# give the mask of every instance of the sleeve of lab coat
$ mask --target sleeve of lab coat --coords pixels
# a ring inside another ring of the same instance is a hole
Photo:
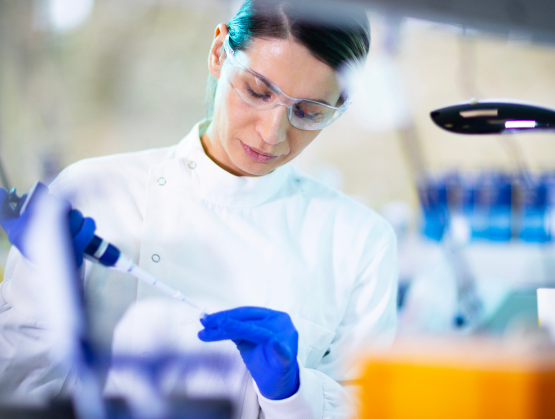
[[[288,399],[277,401],[270,400],[261,395],[255,385],[260,405],[266,419],[288,418],[297,419],[325,419],[352,418],[356,417],[356,405],[346,388],[361,375],[360,366],[355,363],[363,350],[387,350],[393,342],[396,325],[397,266],[396,239],[390,227],[384,223],[383,239],[378,242],[365,267],[363,267],[351,294],[346,312],[330,347],[329,354],[324,357],[316,369],[300,368],[300,387],[297,393]]]
[[[41,405],[46,403],[54,396],[60,393],[68,374],[61,366],[63,362],[52,359],[52,340],[46,323],[40,319],[45,318],[41,310],[41,296],[34,285],[35,281],[40,281],[40,274],[35,271],[32,265],[13,247],[9,254],[4,280],[0,285],[0,398],[2,402],[12,404],[26,404]]]

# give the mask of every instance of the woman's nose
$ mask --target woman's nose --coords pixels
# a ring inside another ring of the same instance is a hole
[[[260,133],[263,139],[266,143],[274,145],[283,142],[286,138],[287,129],[289,128],[288,109],[285,105],[278,105],[273,109],[260,112],[262,118],[261,131]]]

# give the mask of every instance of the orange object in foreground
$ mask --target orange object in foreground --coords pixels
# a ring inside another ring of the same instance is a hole
[[[369,357],[365,360],[365,372],[362,382],[362,419],[368,419],[539,419],[555,418],[555,351],[553,347],[536,350],[515,347],[504,343],[480,340],[451,341],[404,342],[396,344],[389,354]]]

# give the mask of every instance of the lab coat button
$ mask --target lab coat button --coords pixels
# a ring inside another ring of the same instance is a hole
[[[164,186],[166,183],[166,179],[164,177],[160,177],[158,180],[158,184],[161,186]]]
[[[158,263],[160,260],[160,256],[157,254],[153,254],[152,257],[151,256],[153,262]]]
[[[188,167],[191,169],[195,169],[197,166],[196,162],[192,161],[188,164]]]

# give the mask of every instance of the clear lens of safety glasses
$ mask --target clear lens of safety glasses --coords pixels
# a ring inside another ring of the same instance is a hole
[[[320,130],[334,122],[347,108],[351,101],[347,101],[339,108],[309,100],[292,98],[285,94],[276,86],[262,76],[249,69],[238,61],[226,37],[224,44],[226,55],[226,63],[230,64],[226,70],[228,79],[235,92],[246,104],[253,108],[261,111],[273,109],[277,106],[282,105],[287,107],[290,122],[295,128],[306,130]]]

